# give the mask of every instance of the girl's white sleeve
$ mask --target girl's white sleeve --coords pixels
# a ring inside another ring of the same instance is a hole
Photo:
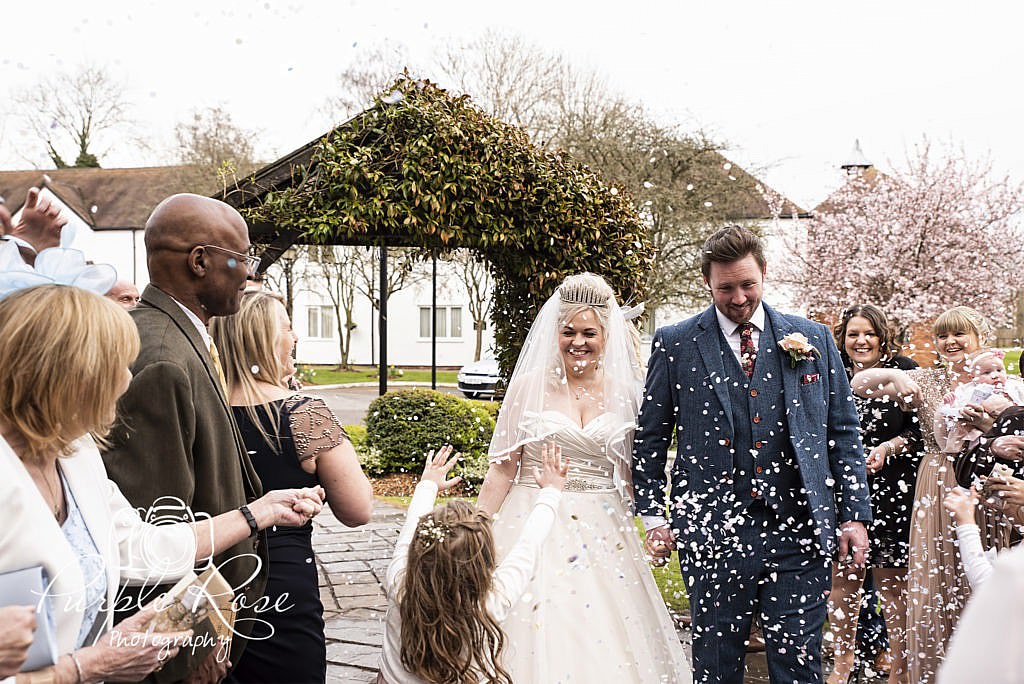
[[[1018,684],[1024,680],[1024,650],[1021,645],[1024,634],[1024,548],[1017,547],[999,555],[993,565],[990,579],[974,593],[963,612],[946,652],[945,660],[938,672],[937,684]]]
[[[397,579],[404,571],[408,556],[408,550],[420,518],[433,509],[438,491],[438,485],[431,481],[422,481],[417,484],[407,512],[406,520],[401,530],[394,549],[393,556],[384,579],[384,590],[389,593],[395,585]]]
[[[976,590],[989,579],[992,573],[992,560],[982,547],[979,527],[975,524],[965,524],[956,526],[956,531],[960,553],[965,572],[972,590]]]
[[[506,619],[516,601],[522,596],[535,570],[537,556],[553,525],[561,496],[561,491],[552,487],[545,487],[540,492],[529,516],[526,521],[518,539],[507,556],[498,567],[494,576],[494,585],[489,595],[485,606],[489,614],[500,623]]]

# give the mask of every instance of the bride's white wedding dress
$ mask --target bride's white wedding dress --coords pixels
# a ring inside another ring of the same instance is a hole
[[[632,431],[633,424],[618,425],[613,413],[602,414],[583,427],[561,412],[546,411],[538,417],[554,431],[546,440],[559,445],[570,462],[569,475],[556,521],[538,559],[536,572],[525,594],[502,626],[508,638],[503,660],[516,684],[693,682],[691,672],[673,624],[647,564],[633,519],[614,483],[612,461],[603,452],[613,432]],[[541,442],[533,442],[524,446],[519,475],[497,515],[493,527],[499,559],[513,546],[539,492],[531,472],[540,464]]]

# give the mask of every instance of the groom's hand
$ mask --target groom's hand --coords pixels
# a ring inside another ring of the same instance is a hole
[[[672,552],[675,548],[675,542],[669,526],[665,525],[647,531],[645,539],[645,551],[650,557],[651,566],[661,567],[667,564]]]
[[[845,563],[847,558],[852,557],[852,565],[856,567],[864,567],[866,563],[866,554],[868,546],[868,536],[863,523],[855,521],[842,522],[838,548],[839,563]]]

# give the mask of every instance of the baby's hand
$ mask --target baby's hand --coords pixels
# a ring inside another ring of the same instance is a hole
[[[561,448],[558,446],[545,444],[542,448],[543,469],[533,466],[533,477],[540,487],[553,487],[561,491],[564,487],[567,476],[568,466],[568,459],[562,460],[561,455]]]
[[[452,488],[460,482],[462,478],[458,476],[448,480],[444,479],[462,455],[457,453],[452,456],[453,446],[445,445],[436,454],[432,451],[428,453],[422,476],[420,481],[430,481],[436,483],[439,491],[445,491]]]
[[[975,488],[966,489],[962,487],[955,487],[945,496],[942,502],[943,507],[953,515],[958,525],[969,524],[973,524],[975,520],[975,510],[979,500]]]

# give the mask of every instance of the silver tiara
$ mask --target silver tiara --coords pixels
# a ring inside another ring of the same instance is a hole
[[[572,304],[580,304],[592,306],[608,306],[608,297],[602,295],[592,288],[582,284],[574,284],[564,284],[558,287],[560,301]]]

